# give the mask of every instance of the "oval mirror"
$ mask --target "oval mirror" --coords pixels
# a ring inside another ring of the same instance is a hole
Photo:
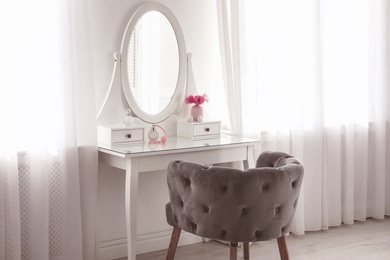
[[[162,121],[179,110],[182,104],[185,86],[186,64],[186,53],[183,34],[176,18],[170,10],[163,5],[156,3],[147,3],[139,8],[131,18],[127,26],[122,42],[121,53],[122,53],[121,64],[122,85],[125,95],[130,107],[136,116],[142,120],[151,123],[157,123]]]

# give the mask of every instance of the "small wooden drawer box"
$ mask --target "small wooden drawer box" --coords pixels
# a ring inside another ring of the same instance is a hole
[[[98,143],[112,145],[139,143],[144,141],[144,127],[140,126],[131,126],[131,127],[120,125],[105,125],[103,126],[98,126]]]
[[[212,121],[198,122],[178,121],[177,124],[177,135],[183,137],[195,139],[201,139],[216,138],[220,137],[221,121]]]

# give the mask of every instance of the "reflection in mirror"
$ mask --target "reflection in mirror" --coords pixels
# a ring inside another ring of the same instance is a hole
[[[179,52],[178,45],[174,30],[166,17],[158,11],[151,11],[144,14],[138,21],[134,28],[129,42],[127,59],[128,65],[128,74],[129,84],[134,98],[140,109],[149,114],[154,115],[159,113],[167,107],[171,100],[176,88],[179,71]]]

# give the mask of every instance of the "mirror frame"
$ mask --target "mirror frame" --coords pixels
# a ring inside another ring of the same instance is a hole
[[[122,41],[121,48],[121,57],[120,61],[121,67],[121,81],[126,99],[133,113],[142,120],[148,123],[158,123],[163,121],[169,117],[169,116],[179,112],[184,102],[184,97],[186,85],[187,63],[187,58],[185,42],[183,32],[177,19],[171,10],[163,4],[152,2],[154,3],[146,3],[137,9],[131,17],[126,27]],[[127,62],[128,48],[132,33],[139,19],[145,14],[151,11],[155,11],[159,12],[167,18],[171,25],[175,33],[178,46],[179,58],[179,67],[177,83],[175,90],[168,105],[164,109],[164,110],[157,114],[149,114],[142,110],[138,105],[131,90],[127,70],[128,66]],[[126,61],[122,61],[124,57]]]

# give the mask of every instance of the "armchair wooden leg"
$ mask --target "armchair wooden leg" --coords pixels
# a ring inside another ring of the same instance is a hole
[[[177,248],[178,243],[181,232],[181,228],[175,226],[173,229],[169,246],[166,258],[166,260],[173,260],[174,258],[175,253]]]
[[[285,240],[285,236],[280,236],[282,237],[277,238],[278,246],[281,259],[282,260],[289,260],[289,257],[287,245]]]
[[[249,260],[249,244],[248,242],[244,242],[243,245],[244,256],[244,260]]]
[[[237,260],[237,251],[238,243],[234,243],[230,242],[230,260]]]

